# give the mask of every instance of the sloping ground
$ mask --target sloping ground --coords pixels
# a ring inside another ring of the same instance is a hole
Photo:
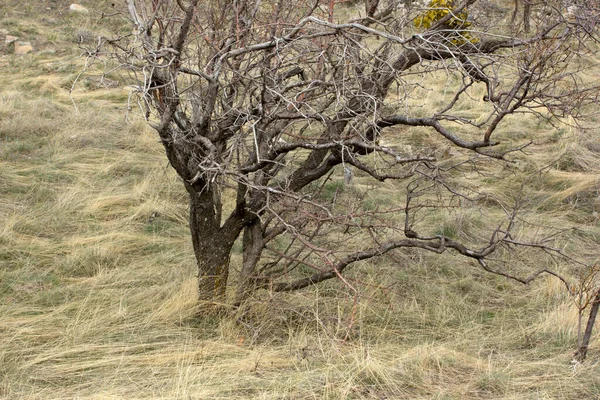
[[[51,9],[43,16],[35,13],[38,1],[4,5],[0,25],[19,37],[30,35],[37,51],[24,56],[11,55],[0,58],[0,278],[0,397],[9,399],[102,398],[150,398],[173,399],[265,398],[550,399],[600,399],[600,336],[596,333],[587,363],[575,366],[569,362],[576,344],[577,316],[573,301],[558,281],[545,277],[526,287],[487,274],[452,254],[435,257],[417,252],[398,253],[396,264],[384,259],[355,268],[351,273],[363,290],[355,308],[352,293],[336,282],[294,294],[269,297],[250,305],[244,317],[196,320],[194,263],[187,228],[186,194],[168,166],[153,132],[133,115],[127,120],[125,89],[95,89],[93,78],[73,93],[76,109],[67,93],[83,64],[69,26],[92,31],[96,28],[91,17],[60,16],[68,3],[46,2]],[[598,224],[600,139],[598,130],[555,129],[532,120],[518,120],[504,133],[537,132],[540,144],[512,170],[512,177],[535,176],[528,183],[527,216],[557,226],[580,226],[581,230],[563,238],[565,247],[585,258],[597,257],[600,240]],[[500,180],[485,181],[500,194],[513,197],[518,187],[511,178]],[[452,227],[457,234],[479,228],[475,220],[456,217]],[[386,204],[387,189],[366,198],[378,204]],[[429,140],[416,131],[411,140]]]

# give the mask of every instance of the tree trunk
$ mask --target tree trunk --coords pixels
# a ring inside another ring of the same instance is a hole
[[[525,0],[524,3],[523,18],[524,28],[525,34],[528,34],[530,30],[531,10],[531,4],[530,0]]]
[[[243,238],[243,263],[238,286],[236,291],[235,306],[240,305],[256,287],[256,267],[261,256],[264,245],[262,229],[260,219],[256,218],[255,220],[245,227]]]
[[[231,247],[224,242],[217,239],[219,238],[203,232],[197,231],[191,235],[193,239],[199,241],[199,246],[194,249],[198,267],[198,280],[199,300],[203,302],[213,302],[224,303],[226,299],[226,293],[229,271],[230,252]]]
[[[233,240],[225,238],[221,229],[221,207],[220,194],[217,189],[207,185],[185,185],[190,195],[190,228],[194,252],[198,264],[199,292],[199,300],[210,302],[223,302],[225,298],[229,269],[230,251],[233,244]]]
[[[528,34],[530,30],[531,12],[531,0],[514,0],[514,7],[511,19],[511,24],[515,26],[517,19],[519,7],[519,3],[523,1],[523,21],[525,34]]]
[[[600,306],[600,288],[596,294],[591,306],[590,312],[587,323],[585,332],[583,338],[575,355],[575,360],[582,361],[586,358],[588,349],[592,334],[593,328]]]
[[[521,0],[514,0],[514,7],[511,19],[511,24],[514,25],[517,19],[518,12],[519,6],[519,1]]]

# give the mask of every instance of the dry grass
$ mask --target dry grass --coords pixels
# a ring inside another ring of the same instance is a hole
[[[0,399],[106,399],[110,398],[203,399],[243,398],[272,399],[383,399],[600,399],[598,333],[586,363],[575,368],[569,363],[576,341],[576,311],[571,299],[557,281],[546,277],[526,287],[486,274],[452,254],[436,257],[412,251],[398,254],[399,265],[383,259],[357,266],[349,274],[363,282],[362,298],[354,309],[351,293],[335,282],[297,293],[257,299],[240,315],[198,320],[196,315],[194,263],[186,225],[186,195],[169,167],[154,134],[140,121],[125,123],[123,90],[81,90],[75,95],[80,113],[76,116],[65,87],[81,63],[62,49],[6,59],[7,68],[0,69],[0,351]],[[531,177],[526,191],[528,218],[555,226],[579,225],[583,230],[563,239],[565,247],[588,258],[597,257],[600,238],[598,215],[599,132],[537,126],[534,121],[514,120],[502,132],[508,136],[528,126],[545,139],[505,177],[479,177],[499,198],[512,199],[520,187],[514,178]],[[473,209],[450,217],[448,228],[468,239],[483,233],[481,210]],[[69,37],[59,24],[46,23],[37,28],[45,46],[52,47]],[[8,2],[0,15],[0,23],[23,35],[27,24]],[[366,199],[384,205],[395,187],[386,187]],[[445,145],[417,132],[412,139],[430,141],[443,154]],[[85,21],[85,29],[94,29],[93,23]]]

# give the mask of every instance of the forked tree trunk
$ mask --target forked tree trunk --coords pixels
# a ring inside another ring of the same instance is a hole
[[[600,288],[596,294],[591,306],[589,317],[583,337],[578,349],[575,355],[575,360],[582,361],[586,358],[590,340],[592,335],[593,329],[600,305]]]

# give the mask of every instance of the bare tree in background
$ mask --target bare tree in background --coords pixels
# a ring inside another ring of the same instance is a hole
[[[566,18],[561,2],[547,1],[534,6],[528,36],[514,36],[509,15],[491,17],[487,11],[490,2],[434,0],[427,6],[399,0],[365,0],[364,6],[327,0],[128,0],[125,7],[115,9],[133,23],[134,33],[106,39],[119,61],[136,78],[140,103],[150,124],[158,132],[170,163],[177,172],[190,196],[190,230],[199,272],[200,301],[241,303],[256,290],[292,291],[333,278],[344,280],[343,272],[351,264],[392,253],[398,248],[414,248],[439,253],[449,250],[478,262],[482,268],[526,283],[550,269],[538,270],[525,279],[487,263],[490,255],[521,244],[561,258],[562,252],[544,241],[522,242],[516,233],[518,201],[514,205],[499,204],[507,211],[504,222],[493,223],[488,237],[463,243],[430,222],[426,215],[474,201],[495,202],[461,179],[507,159],[530,142],[509,141],[501,145],[494,135],[510,115],[529,112],[547,119],[576,118],[597,93],[579,74],[586,63],[581,59],[592,51],[585,44],[594,39],[598,10],[585,1],[577,2],[576,17]],[[360,190],[348,189],[343,193],[335,184],[349,167],[371,186],[394,181],[399,194],[396,204],[367,208]],[[415,130],[448,143],[446,154],[432,148],[427,140],[407,146],[385,146],[386,139],[398,142]],[[231,274],[230,255],[237,239],[243,243],[242,268]],[[423,108],[425,94],[443,102]],[[477,104],[477,115],[468,115],[465,104]],[[448,157],[456,148],[463,157]]]
[[[523,8],[522,15],[522,19],[523,27],[525,34],[529,33],[531,26],[530,27],[531,16],[532,0],[514,0],[514,7],[511,19],[511,24],[516,24],[518,19],[519,7],[520,3],[522,3]]]

